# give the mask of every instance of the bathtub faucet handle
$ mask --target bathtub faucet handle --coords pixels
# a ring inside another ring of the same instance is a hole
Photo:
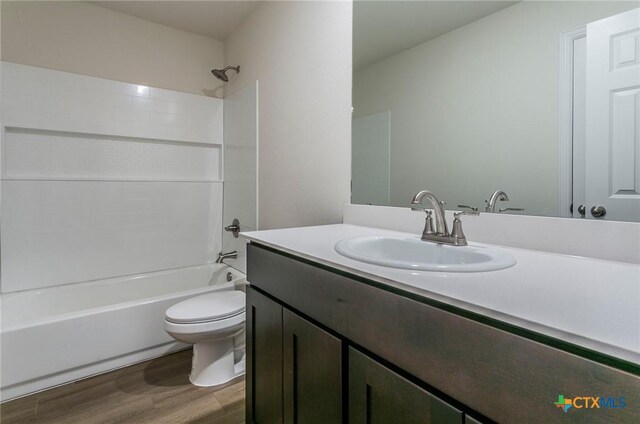
[[[239,221],[236,217],[232,222],[232,224],[228,226],[224,227],[224,230],[232,233],[235,239],[239,237],[240,227],[240,223]]]
[[[235,249],[234,251],[223,253],[224,252],[219,252],[218,257],[215,262],[217,264],[222,263],[226,259],[237,259],[237,252]]]

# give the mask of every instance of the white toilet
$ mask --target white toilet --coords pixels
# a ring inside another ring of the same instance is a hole
[[[165,331],[177,340],[185,343],[194,344],[190,380],[193,385],[208,387],[220,385],[230,381],[239,376],[243,375],[245,370],[244,353],[245,303],[245,293],[238,290],[231,291],[219,291],[191,298],[172,306],[166,311],[165,322]]]

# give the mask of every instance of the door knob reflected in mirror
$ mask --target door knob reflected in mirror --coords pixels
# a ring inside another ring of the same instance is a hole
[[[581,217],[584,217],[586,212],[586,208],[585,205],[581,204],[578,208],[578,212]]]
[[[593,217],[598,218],[604,217],[606,215],[606,211],[605,207],[601,206],[602,205],[598,205],[593,207],[592,207],[590,212]]]

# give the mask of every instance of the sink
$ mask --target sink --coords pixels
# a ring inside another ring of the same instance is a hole
[[[382,266],[412,270],[451,272],[476,272],[493,271],[508,268],[516,264],[515,258],[503,251],[495,248],[476,245],[462,246],[452,246],[423,241],[416,237],[369,237],[350,238],[339,241],[335,246],[335,251],[344,256],[359,261]]]

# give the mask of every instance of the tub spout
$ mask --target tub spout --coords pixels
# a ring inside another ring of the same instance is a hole
[[[237,251],[235,250],[230,252],[225,253],[221,252],[218,255],[218,257],[215,262],[217,264],[222,263],[226,259],[237,259]]]

